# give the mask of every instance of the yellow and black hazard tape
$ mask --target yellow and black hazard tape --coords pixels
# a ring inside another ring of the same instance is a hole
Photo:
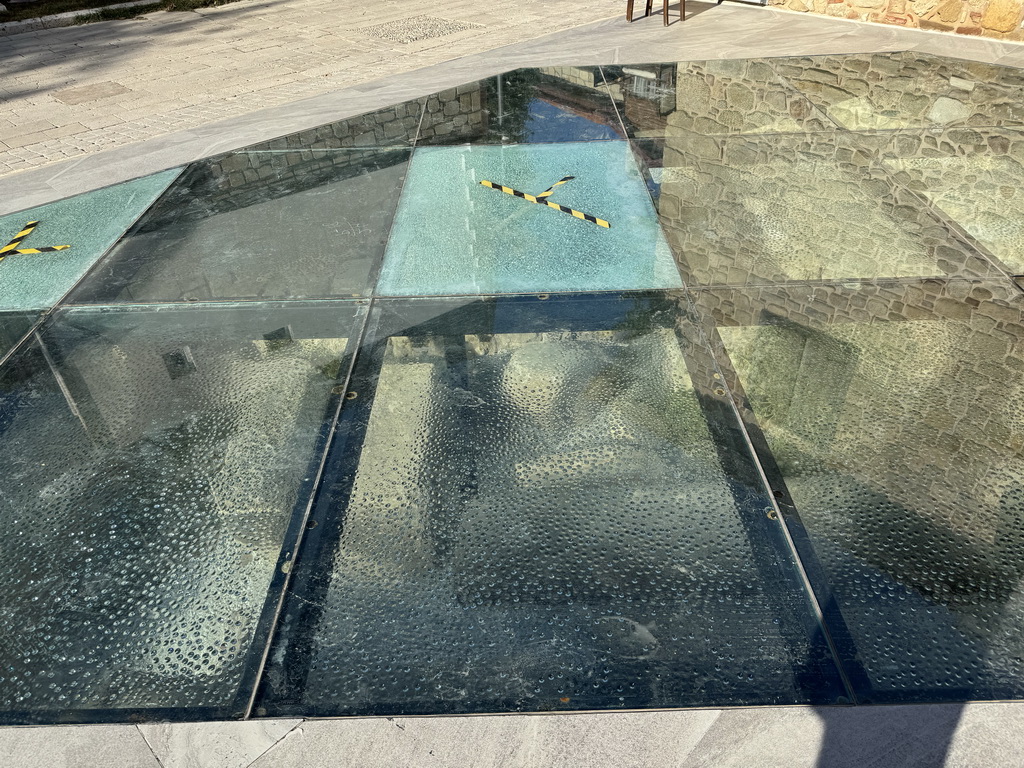
[[[19,249],[18,247],[21,243],[36,227],[40,221],[30,221],[24,225],[24,228],[7,244],[0,249],[0,262],[8,255],[17,254],[34,254],[64,250],[70,248],[70,245],[64,245],[36,248],[27,248]]]
[[[570,215],[576,218],[596,224],[604,228],[611,228],[611,224],[607,221],[586,213],[569,208],[550,201],[546,199],[556,187],[575,177],[565,177],[543,193],[536,196],[486,180],[480,181],[481,185],[521,198],[529,202],[546,206]]]
[[[555,188],[570,181],[576,179],[573,175],[564,177],[546,190],[537,196],[538,199],[547,197],[551,195]]]

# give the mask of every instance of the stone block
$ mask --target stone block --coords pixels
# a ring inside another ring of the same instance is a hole
[[[965,3],[961,0],[946,0],[937,7],[938,16],[941,21],[948,23],[952,23],[959,20],[964,10]]]
[[[953,25],[933,19],[922,19],[919,23],[920,29],[927,30],[948,32],[953,30]]]
[[[1019,26],[1022,14],[1022,6],[1020,0],[990,0],[981,18],[981,26],[985,29],[1001,32],[1011,32]]]

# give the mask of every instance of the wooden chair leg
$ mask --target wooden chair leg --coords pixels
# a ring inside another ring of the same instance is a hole
[[[667,26],[669,23],[669,0],[663,0],[663,25]]]
[[[680,0],[680,21],[684,21],[685,17],[685,0]]]
[[[631,22],[633,20],[632,17],[634,5],[634,0],[628,0],[626,14],[626,18],[627,22]]]
[[[652,12],[653,0],[646,0],[645,17],[650,16]]]

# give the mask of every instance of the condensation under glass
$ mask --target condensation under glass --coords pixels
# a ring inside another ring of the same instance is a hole
[[[834,702],[844,694],[807,596],[766,511],[770,502],[741,446],[725,444],[731,426],[711,393],[695,390],[684,351],[678,306],[667,300],[601,295],[498,301],[393,303],[381,306],[370,320],[378,335],[364,351],[352,385],[369,402],[347,410],[342,429],[351,441],[359,431],[362,444],[332,452],[331,475],[355,475],[351,489],[320,500],[317,531],[336,531],[295,579],[268,677],[268,712],[468,712],[483,708],[533,710],[757,703]],[[719,452],[734,451],[724,466]]]

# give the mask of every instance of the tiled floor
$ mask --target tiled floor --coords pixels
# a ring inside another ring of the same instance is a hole
[[[45,759],[35,743],[54,738],[69,765],[87,748],[98,765],[326,765],[344,742],[348,764],[566,764],[579,764],[594,744],[609,763],[720,765],[757,755],[765,765],[1001,764],[1013,753],[1016,706],[959,703],[1024,696],[1024,497],[1020,398],[1024,339],[1014,196],[1021,182],[1017,69],[905,52],[529,68],[452,87],[0,220],[2,241],[38,221],[0,265],[11,273],[0,363],[7,599],[0,615],[0,700],[7,723],[144,722],[133,725],[0,730],[20,766]],[[408,715],[561,711],[561,717],[408,719]],[[304,720],[339,715],[388,715],[368,720]],[[832,706],[912,703],[914,708]],[[623,710],[712,707],[636,714]],[[12,252],[61,244],[63,251]]]

